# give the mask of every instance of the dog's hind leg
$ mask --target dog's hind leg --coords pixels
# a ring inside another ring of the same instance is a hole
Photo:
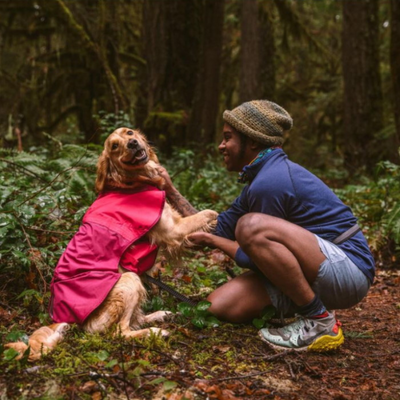
[[[146,296],[146,291],[140,279],[135,273],[125,271],[108,295],[104,302],[90,315],[84,326],[84,330],[90,333],[102,332],[108,329],[116,323],[117,329],[117,333],[127,338],[136,337],[148,336],[151,332],[164,334],[163,330],[156,328],[150,328],[139,330],[132,330],[131,325],[135,328],[145,321],[141,308]]]
[[[34,361],[40,359],[42,354],[46,354],[55,348],[58,343],[62,340],[69,327],[68,323],[57,323],[49,326],[42,327],[33,332],[29,338],[28,345],[22,342],[18,342],[6,344],[4,347],[8,348],[12,348],[20,353],[16,358],[17,360],[22,358],[24,352],[30,347],[29,361]]]
[[[103,332],[110,328],[115,324],[117,324],[121,332],[129,330],[131,318],[136,318],[141,316],[141,307],[146,297],[146,292],[138,276],[131,272],[124,272],[101,305],[88,317],[83,326],[84,330],[90,333]]]
[[[150,323],[158,321],[163,321],[173,314],[172,312],[168,311],[160,311],[162,310],[146,315],[143,316],[143,323]]]

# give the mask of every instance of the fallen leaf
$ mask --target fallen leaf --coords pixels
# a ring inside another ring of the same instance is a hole
[[[98,388],[98,386],[96,382],[91,380],[86,382],[81,386],[80,390],[85,393],[90,393],[94,390]]]

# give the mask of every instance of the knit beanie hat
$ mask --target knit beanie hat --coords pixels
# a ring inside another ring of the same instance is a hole
[[[293,120],[287,111],[275,103],[267,100],[256,100],[244,103],[231,111],[227,110],[223,113],[223,120],[241,133],[260,143],[270,146],[280,146],[284,143],[283,132],[291,129],[293,124]]]

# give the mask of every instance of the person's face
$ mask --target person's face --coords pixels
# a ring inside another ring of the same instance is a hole
[[[234,171],[238,172],[242,171],[243,167],[249,163],[252,158],[249,159],[248,155],[247,146],[247,142],[242,144],[239,133],[233,128],[229,125],[225,123],[223,129],[223,137],[222,141],[218,147],[219,151],[223,156],[224,162],[228,171]]]

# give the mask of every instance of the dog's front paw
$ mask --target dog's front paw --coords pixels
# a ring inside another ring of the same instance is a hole
[[[201,212],[204,213],[205,217],[207,218],[208,222],[211,222],[217,219],[218,215],[218,213],[212,210],[205,210]]]
[[[169,331],[159,328],[152,327],[148,329],[154,334],[158,336],[164,337],[168,337],[170,335]]]

